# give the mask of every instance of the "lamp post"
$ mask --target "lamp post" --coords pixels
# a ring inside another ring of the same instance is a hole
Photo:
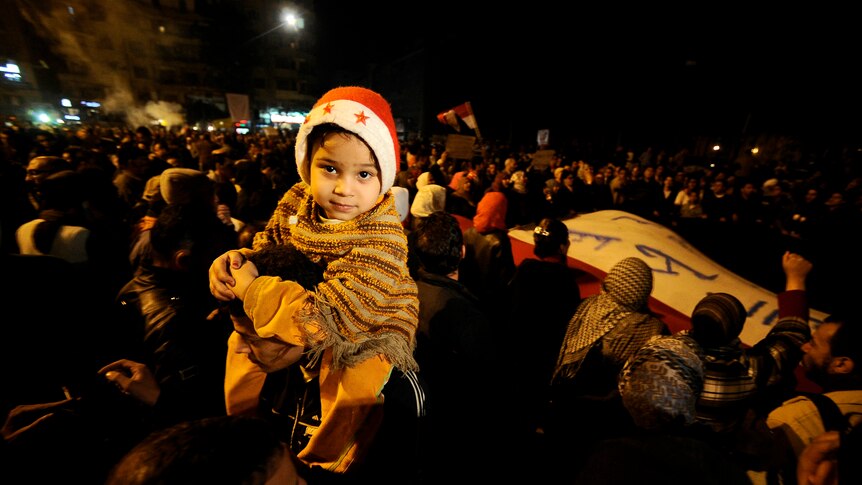
[[[242,45],[244,46],[258,39],[283,27],[287,27],[289,31],[298,32],[304,28],[304,19],[291,11],[286,10],[283,11],[281,16],[282,22],[262,33],[245,41]]]

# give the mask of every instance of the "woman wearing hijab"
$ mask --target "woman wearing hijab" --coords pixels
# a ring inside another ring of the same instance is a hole
[[[623,406],[618,389],[618,377],[627,360],[655,336],[671,334],[666,324],[648,310],[648,303],[653,287],[652,269],[642,260],[635,257],[627,257],[615,264],[603,280],[599,294],[584,299],[569,322],[551,382],[551,399],[546,432],[550,448],[561,451],[566,460],[582,459],[594,442],[629,432],[634,426],[630,416]]]

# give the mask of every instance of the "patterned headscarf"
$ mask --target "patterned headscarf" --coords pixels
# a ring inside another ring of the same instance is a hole
[[[620,374],[619,383],[619,391],[624,405],[638,427],[653,430],[694,423],[696,416],[695,406],[704,384],[704,354],[698,343],[690,337],[682,335],[656,337],[642,347],[626,364]]]
[[[638,324],[654,317],[648,313],[648,300],[653,288],[653,276],[651,268],[641,259],[634,257],[627,257],[615,264],[608,273],[602,283],[600,293],[583,300],[569,323],[554,375],[561,375],[570,379],[574,377],[591,347],[617,326],[635,329]]]
[[[698,302],[693,311],[691,319],[692,330],[691,335],[704,347],[717,347],[727,345],[737,338],[744,326],[747,316],[745,308],[737,298],[727,293],[710,293]]]

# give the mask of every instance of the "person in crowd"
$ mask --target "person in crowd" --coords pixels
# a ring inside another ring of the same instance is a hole
[[[477,211],[472,221],[473,225],[464,232],[465,255],[461,263],[459,274],[463,284],[480,299],[488,315],[494,320],[504,312],[502,306],[497,304],[498,295],[503,294],[509,281],[515,272],[516,267],[506,224],[508,202],[505,193],[498,191],[490,191],[485,193],[477,206]]]
[[[577,475],[576,484],[640,483],[657,484],[662,483],[737,484],[742,485],[751,483],[743,469],[732,462],[727,454],[712,443],[696,421],[695,405],[704,384],[703,351],[691,337],[680,335],[657,337],[646,344],[627,361],[620,375],[619,388],[623,403],[635,425],[635,429],[629,434],[599,443]]]
[[[696,304],[691,317],[691,329],[687,331],[703,348],[707,359],[705,388],[698,402],[698,418],[721,437],[732,439],[739,431],[750,409],[759,414],[774,407],[792,392],[796,385],[794,370],[801,360],[803,353],[802,346],[810,337],[807,302],[805,298],[805,280],[813,265],[799,254],[787,252],[782,256],[782,266],[786,275],[786,290],[779,295],[779,320],[765,337],[751,347],[744,347],[738,338],[747,318],[747,310],[737,298],[727,293],[714,293],[706,295]]]
[[[271,215],[278,201],[271,195],[272,185],[261,171],[261,166],[259,162],[246,159],[240,159],[235,164],[235,175],[234,182],[237,192],[237,199],[234,212],[237,218],[243,221],[266,221]]]
[[[477,178],[468,174],[462,175],[457,182],[457,186],[447,195],[446,202],[446,212],[464,217],[472,220],[476,212],[476,206]]]
[[[151,162],[146,155],[141,155],[134,158],[123,158],[121,155],[118,159],[119,167],[113,179],[113,183],[116,187],[120,198],[126,211],[130,212],[133,207],[142,199],[146,184],[149,178],[159,174],[151,173]]]
[[[131,243],[131,248],[129,254],[129,260],[133,267],[137,268],[142,262],[148,262],[151,256],[150,237],[150,229],[163,209],[168,206],[175,205],[193,205],[201,207],[208,207],[222,222],[226,228],[233,230],[234,239],[239,240],[233,225],[226,222],[220,217],[216,192],[216,184],[203,173],[195,169],[179,168],[171,168],[164,171],[156,178],[151,178],[148,182],[147,197],[150,207],[147,214],[141,219]],[[226,215],[223,210],[221,215]]]
[[[429,467],[430,482],[453,480],[453,472],[462,480],[471,481],[489,477],[487,468],[472,466],[477,460],[490,459],[505,449],[500,446],[505,436],[493,411],[502,407],[496,400],[496,372],[479,378],[475,370],[495,368],[494,350],[499,336],[493,333],[492,326],[479,301],[458,279],[458,268],[463,255],[463,234],[456,217],[441,210],[430,214],[408,237],[414,277],[417,283],[420,307],[416,354],[422,375],[428,384],[431,405],[430,422],[429,463],[441,463],[441,459],[452,464],[453,468]],[[465,412],[471,415],[469,428],[462,425]]]
[[[70,262],[79,269],[78,283],[88,286],[92,292],[100,296],[103,303],[109,305],[119,288],[131,274],[131,268],[126,263],[125,244],[128,237],[128,231],[120,215],[111,211],[111,202],[116,206],[116,195],[108,178],[96,170],[64,170],[48,176],[41,185],[42,198],[38,217],[20,226],[15,233],[20,254],[55,256]]]
[[[85,194],[81,175],[72,170],[64,170],[47,176],[41,184],[41,199],[39,205],[39,217],[24,224],[17,229],[16,238],[20,254],[38,254],[55,256],[75,264],[86,264],[89,259],[88,242],[90,231],[86,226],[84,207]]]
[[[366,483],[371,477],[384,483],[412,483],[420,478],[424,454],[425,406],[426,385],[417,373],[394,368],[386,378],[378,398],[371,400],[363,388],[369,381],[373,382],[375,362],[362,362],[329,376],[320,371],[320,365],[299,345],[288,343],[290,327],[270,323],[272,337],[261,337],[254,324],[244,312],[241,299],[229,303],[234,324],[235,354],[229,356],[228,366],[253,364],[263,372],[263,382],[254,414],[268,419],[278,428],[282,438],[300,459],[302,472],[311,482]],[[310,291],[323,282],[323,270],[290,244],[267,247],[249,255],[249,263],[234,272],[238,281],[237,291],[241,292],[256,271],[273,277],[276,281],[289,280]],[[332,470],[320,462],[329,450],[347,450],[347,460],[355,461],[345,470]],[[358,419],[361,423],[344,425]]]
[[[573,172],[567,169],[563,169],[560,174],[559,186],[552,193],[553,216],[560,219],[566,219],[572,217],[577,214],[578,210],[584,207],[585,188],[583,183],[577,178]]]
[[[714,443],[731,455],[737,464],[757,475],[772,466],[772,440],[763,433],[763,421],[767,413],[792,394],[797,384],[795,370],[802,357],[802,346],[810,337],[805,281],[813,265],[799,254],[786,252],[781,259],[786,278],[785,291],[778,295],[779,319],[766,336],[752,346],[743,346],[738,337],[747,319],[747,310],[737,298],[727,293],[714,293],[706,295],[696,304],[691,317],[691,329],[682,331],[698,341],[705,353],[705,385],[697,404],[698,421],[709,429]]]
[[[255,236],[254,250],[229,251],[215,260],[210,268],[210,291],[223,302],[239,298],[258,338],[277,337],[287,343],[305,348],[311,371],[318,373],[324,419],[339,428],[330,433],[321,428],[298,456],[307,463],[344,474],[361,461],[366,440],[354,439],[356,432],[374,432],[362,425],[374,422],[375,406],[351,407],[350,402],[376,403],[383,399],[381,391],[396,369],[404,375],[418,369],[413,355],[418,314],[417,289],[407,267],[407,240],[390,188],[394,182],[400,151],[389,103],[377,93],[362,87],[350,86],[329,90],[315,105],[300,130],[295,145],[297,168],[303,180],[284,195],[266,228]],[[325,280],[310,291],[296,282],[259,276],[254,267],[241,269],[248,256],[268,246],[290,244],[325,269]],[[239,414],[257,408],[264,371],[251,360],[234,359],[227,367],[226,400],[229,414]],[[238,339],[229,340],[229,356],[235,353]],[[245,278],[241,284],[236,278],[238,271]]]
[[[36,156],[29,161],[26,168],[25,177],[25,181],[28,187],[28,198],[32,206],[34,213],[40,210],[42,197],[41,192],[41,185],[49,175],[66,170],[71,170],[72,166],[65,160],[58,156]]]
[[[858,458],[862,452],[862,427],[857,426],[848,432],[830,431],[822,433],[813,439],[804,449],[799,458],[796,471],[796,483],[800,484],[823,485],[848,485],[862,483],[862,467]]]
[[[306,481],[298,472],[292,455],[266,420],[251,417],[221,416],[183,422],[168,428],[153,432],[122,457],[109,474],[105,485],[146,485],[155,483],[174,484],[218,483],[234,485],[263,485],[270,484],[305,485]]]
[[[150,233],[151,259],[140,265],[135,275],[117,294],[118,314],[123,320],[116,332],[127,336],[127,352],[117,351],[115,358],[138,360],[149,366],[162,388],[171,388],[172,401],[159,403],[166,410],[164,418],[174,421],[224,414],[223,390],[226,343],[231,330],[230,323],[225,319],[209,321],[210,314],[219,306],[207,289],[206,280],[208,266],[214,258],[236,244],[236,234],[216,217],[210,204],[170,204],[163,209]],[[211,184],[201,172],[200,178]]]
[[[446,204],[447,193],[445,187],[432,183],[428,183],[421,186],[418,190],[410,208],[410,213],[411,217],[410,222],[411,229],[414,230],[421,224],[423,220],[431,214],[437,211],[444,211]]]
[[[525,408],[531,411],[522,413],[532,433],[541,426],[540,416],[547,399],[547,386],[555,367],[557,355],[569,321],[581,302],[580,289],[577,279],[584,273],[568,265],[568,251],[570,244],[568,227],[559,219],[543,218],[533,231],[533,253],[536,258],[526,258],[520,263],[508,284],[507,293],[508,308],[506,324],[507,333],[517,333],[526,323],[530,322],[530,345],[524,348],[521,361],[515,368],[526,391],[520,394],[526,399]]]
[[[851,428],[857,428],[862,421],[862,365],[856,365],[862,361],[862,333],[862,323],[851,314],[844,315],[832,313],[813,332],[811,340],[802,345],[803,352],[802,363],[806,376],[822,388],[823,396],[835,403]],[[797,461],[805,448],[826,431],[825,420],[810,397],[804,394],[788,400],[770,412],[766,420],[766,424],[786,451],[779,456],[785,475],[795,473]]]
[[[618,388],[618,376],[626,361],[654,336],[671,334],[666,324],[651,312],[648,305],[654,282],[652,270],[641,258],[626,257],[616,263],[603,279],[599,294],[585,298],[581,303],[570,320],[558,354],[557,362],[551,378],[550,401],[545,430],[549,447],[561,453],[573,452],[580,460],[594,442],[629,431],[632,427],[631,419],[623,407]]]

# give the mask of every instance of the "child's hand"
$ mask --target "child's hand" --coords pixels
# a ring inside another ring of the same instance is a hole
[[[221,301],[230,301],[234,299],[235,295],[231,288],[237,283],[231,274],[231,269],[238,269],[245,262],[245,258],[241,252],[233,250],[225,253],[214,260],[209,270],[209,276],[210,290],[214,297]]]
[[[257,268],[252,262],[246,261],[241,267],[236,269],[232,268],[231,273],[235,279],[236,283],[231,289],[235,296],[243,301],[250,285],[259,275]]]

